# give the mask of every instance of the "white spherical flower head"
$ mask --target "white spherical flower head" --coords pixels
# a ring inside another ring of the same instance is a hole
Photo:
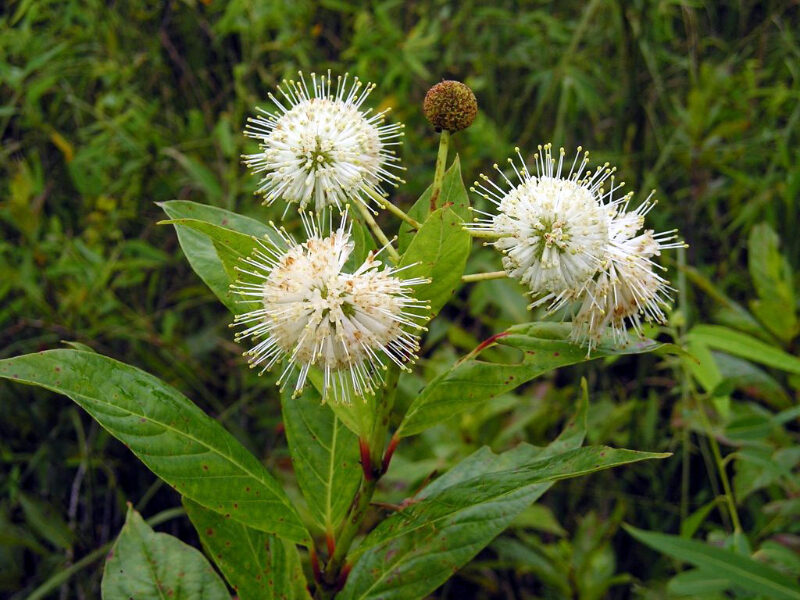
[[[572,339],[588,347],[589,351],[609,335],[613,344],[624,345],[628,340],[628,326],[641,336],[643,322],[664,323],[666,319],[664,309],[670,305],[672,289],[668,281],[656,271],[663,269],[652,260],[663,250],[686,246],[682,241],[675,241],[677,237],[675,230],[656,234],[651,229],[638,233],[644,227],[644,217],[655,204],[650,199],[652,195],[634,211],[627,212],[628,202],[610,208],[610,241],[603,267],[586,287],[579,310],[573,320]]]
[[[304,220],[308,240],[299,244],[283,230],[276,229],[282,248],[263,243],[245,262],[249,265],[233,288],[245,301],[260,303],[255,310],[236,316],[235,323],[245,325],[236,339],[255,338],[257,343],[245,353],[252,367],[260,367],[262,373],[278,363],[286,362],[279,384],[297,371],[295,390],[298,394],[304,386],[311,368],[318,367],[323,371],[323,401],[331,394],[337,400],[349,400],[350,390],[359,396],[371,393],[383,379],[382,372],[390,360],[401,367],[414,360],[419,347],[416,332],[423,329],[425,304],[412,298],[411,288],[426,281],[422,279],[399,279],[396,269],[381,266],[376,254],[370,254],[361,266],[351,273],[344,272],[345,265],[354,248],[344,216],[339,228],[326,237],[321,234],[320,225],[310,216]]]
[[[257,192],[263,194],[265,205],[281,199],[289,205],[296,204],[302,210],[310,204],[318,211],[334,205],[340,208],[349,201],[365,202],[381,193],[380,186],[382,182],[394,185],[401,180],[395,171],[402,169],[392,147],[399,145],[403,132],[403,124],[383,124],[388,110],[373,114],[371,109],[362,109],[363,104],[375,86],[355,78],[348,82],[348,75],[338,77],[334,87],[330,72],[318,78],[312,72],[310,86],[301,72],[299,81],[284,81],[279,89],[283,99],[268,95],[278,109],[273,113],[258,109],[261,114],[248,120],[245,134],[260,141],[260,152],[244,156],[244,161],[255,173],[264,174]]]
[[[518,181],[513,182],[495,165],[509,189],[495,183],[482,174],[483,183],[476,182],[472,190],[478,192],[497,207],[497,214],[485,213],[469,227],[477,234],[493,238],[492,244],[504,254],[503,265],[506,272],[527,287],[534,298],[533,307],[548,302],[552,310],[579,295],[601,266],[609,240],[609,218],[608,207],[620,186],[614,186],[613,170],[606,164],[592,172],[587,172],[588,153],[582,154],[580,147],[567,171],[564,162],[565,151],[561,148],[557,161],[552,154],[552,147],[548,143],[534,155],[535,174],[531,174],[518,149],[516,150],[520,165],[509,159]],[[607,192],[603,186],[610,177],[611,187]]]

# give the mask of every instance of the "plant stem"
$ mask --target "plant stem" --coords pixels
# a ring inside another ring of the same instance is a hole
[[[418,230],[421,226],[421,224],[395,205],[385,197],[375,191],[370,189],[368,192],[371,198],[372,198],[381,205],[381,207],[392,213],[413,228]]]
[[[740,533],[742,529],[729,479],[718,443],[703,405],[698,402],[696,408],[701,420],[705,434],[711,446],[716,466],[723,488],[728,509],[735,533]],[[686,249],[682,247],[677,249],[678,281],[678,306],[684,322],[679,326],[679,333],[682,342],[689,325],[689,307],[687,295],[687,280]],[[681,504],[681,516],[683,522],[688,512],[688,422],[683,439],[684,448],[683,485]],[[684,365],[683,370],[682,395],[684,409],[688,410],[688,404],[690,376]]]
[[[450,136],[450,132],[444,129],[440,135],[439,145],[430,201],[430,212],[436,210],[444,176],[448,153]]]
[[[383,396],[377,406],[377,415],[368,441],[370,473],[366,473],[359,490],[354,498],[348,513],[336,532],[334,553],[329,558],[324,570],[323,577],[328,587],[332,588],[338,583],[351,545],[359,531],[376,489],[378,481],[383,474],[383,456],[399,375],[399,368],[394,365],[387,370]],[[329,590],[322,589],[318,595],[321,599],[332,597]]]
[[[488,231],[479,231],[471,230],[467,229],[467,231],[471,237],[475,238],[496,240],[501,238],[503,236],[494,232]]]
[[[689,413],[690,397],[690,377],[686,365],[681,361],[681,408],[683,415],[684,425],[681,432],[682,457],[681,472],[681,493],[680,508],[681,526],[688,519],[689,503],[690,467],[690,429],[687,417]],[[683,323],[678,326],[679,341],[683,344],[688,326],[688,306],[686,293],[686,272],[681,268],[686,266],[685,248],[679,248],[677,252],[679,269],[678,274],[678,308],[683,318]]]
[[[506,271],[497,271],[495,272],[491,272],[470,274],[464,275],[461,278],[463,282],[476,282],[488,280],[500,279],[508,277]]]
[[[722,483],[726,501],[730,515],[734,528],[734,533],[742,533],[742,527],[738,515],[732,490],[717,440],[714,436],[712,428],[705,411],[704,406],[698,405],[697,410],[700,415],[705,432],[711,446],[718,472]]]
[[[355,204],[379,243],[386,247],[387,252],[394,263],[399,262],[400,258],[399,253],[394,248],[389,240],[375,220],[371,213],[369,208],[365,206],[362,202],[356,201]]]

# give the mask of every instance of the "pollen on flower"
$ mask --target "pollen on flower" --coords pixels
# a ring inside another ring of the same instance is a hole
[[[245,164],[255,173],[263,175],[257,192],[263,195],[265,205],[281,199],[289,205],[296,204],[302,210],[310,204],[318,211],[330,206],[342,207],[350,201],[367,202],[370,198],[381,194],[380,183],[395,185],[401,181],[396,172],[402,169],[393,147],[399,146],[403,131],[403,124],[384,124],[387,110],[376,113],[361,107],[375,86],[370,83],[364,84],[357,78],[348,79],[348,75],[339,76],[334,83],[329,72],[319,78],[312,72],[310,85],[301,72],[299,81],[284,81],[278,89],[282,98],[268,94],[276,108],[275,113],[257,109],[261,114],[249,120],[244,134],[260,141],[260,152],[243,156]]]
[[[564,163],[565,152],[562,148],[556,160],[548,143],[534,155],[535,175],[530,172],[517,148],[518,162],[508,159],[517,179],[513,181],[495,164],[501,179],[499,184],[483,174],[472,189],[496,206],[496,213],[474,211],[482,215],[467,227],[478,235],[492,239],[489,243],[503,253],[503,265],[507,274],[527,287],[533,299],[530,308],[546,304],[551,311],[570,305],[575,308],[571,338],[591,350],[609,336],[614,344],[625,344],[628,339],[628,326],[641,335],[643,322],[665,322],[664,310],[670,303],[672,289],[653,259],[666,249],[685,246],[674,230],[657,234],[650,230],[643,231],[645,216],[655,204],[651,195],[634,210],[628,210],[633,193],[621,194],[624,183],[616,181],[615,172],[607,163],[592,170],[588,169],[588,153],[581,154],[580,146],[572,162]]]
[[[628,201],[611,209],[610,240],[603,266],[588,284],[582,296],[579,309],[573,320],[572,339],[588,347],[589,351],[610,334],[612,343],[623,345],[628,341],[628,326],[641,336],[643,322],[665,323],[666,319],[664,311],[671,302],[673,289],[667,280],[656,271],[664,269],[653,261],[663,250],[686,246],[682,241],[677,241],[677,234],[675,230],[655,234],[652,230],[639,231],[643,228],[645,216],[655,204],[651,195],[633,211],[628,211]]]
[[[518,165],[512,158],[508,161],[516,176],[514,182],[495,164],[495,169],[502,178],[499,185],[483,174],[473,189],[497,207],[497,213],[477,212],[483,216],[469,226],[471,230],[494,237],[493,245],[504,254],[503,265],[509,276],[518,280],[527,287],[534,299],[532,307],[547,302],[552,310],[580,294],[584,286],[600,267],[609,241],[609,220],[607,208],[621,186],[614,186],[613,170],[604,165],[593,172],[587,171],[588,153],[581,154],[580,147],[570,164],[564,165],[565,150],[561,149],[557,160],[552,154],[552,146],[547,144],[534,154],[535,174],[530,172],[517,148]],[[610,178],[611,186],[607,192],[603,186]]]
[[[415,300],[411,294],[412,287],[427,281],[420,278],[402,279],[396,276],[400,269],[382,267],[377,253],[372,254],[352,273],[345,272],[344,267],[354,248],[344,214],[338,228],[324,237],[321,225],[313,215],[302,217],[308,240],[299,244],[282,229],[275,229],[280,245],[262,242],[257,250],[244,261],[247,266],[240,269],[241,279],[232,287],[244,302],[258,302],[258,308],[236,316],[235,323],[245,328],[237,334],[237,341],[251,337],[256,343],[245,353],[251,366],[260,368],[262,373],[279,363],[285,363],[279,380],[281,384],[296,375],[295,392],[302,391],[312,367],[318,367],[323,373],[323,401],[332,395],[335,400],[349,400],[352,393],[359,397],[371,393],[383,380],[383,373],[390,361],[403,368],[415,359],[419,348],[418,334],[425,319],[425,303]]]

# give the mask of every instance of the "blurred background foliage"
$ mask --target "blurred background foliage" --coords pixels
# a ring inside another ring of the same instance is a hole
[[[518,146],[531,153],[539,143],[590,148],[596,161],[615,163],[632,189],[656,189],[661,202],[648,219],[655,229],[679,228],[691,248],[665,259],[681,296],[668,326],[648,333],[686,345],[697,359],[646,356],[564,369],[493,402],[453,426],[435,428],[402,444],[382,494],[397,503],[465,453],[486,443],[498,451],[524,439],[544,444],[572,412],[581,376],[590,381],[590,442],[675,452],[674,458],[560,484],[437,593],[436,598],[613,598],[730,597],[721,589],[698,588],[682,565],[638,544],[619,527],[622,522],[731,547],[796,576],[800,571],[800,449],[798,445],[797,272],[800,262],[797,216],[800,181],[800,6],[796,1],[592,0],[587,2],[395,0],[180,1],[6,0],[0,17],[0,358],[76,342],[149,371],[178,387],[221,421],[288,483],[294,485],[280,422],[278,391],[246,369],[228,328],[229,317],[182,258],[173,229],[155,225],[164,216],[156,202],[177,198],[196,200],[266,219],[276,211],[260,206],[239,156],[254,147],[240,133],[246,118],[283,77],[304,71],[348,71],[379,84],[371,100],[408,126],[402,153],[408,180],[392,197],[407,208],[429,183],[437,140],[419,109],[427,87],[445,77],[463,80],[475,90],[482,111],[473,127],[453,138],[468,183]],[[0,597],[96,598],[103,550],[123,523],[126,500],[187,541],[194,536],[175,495],[69,401],[34,389],[1,385],[0,395]],[[505,280],[466,286],[430,330],[417,374],[402,381],[405,401],[442,368],[492,333],[531,317],[516,286]],[[468,268],[496,270],[497,257],[477,245]]]

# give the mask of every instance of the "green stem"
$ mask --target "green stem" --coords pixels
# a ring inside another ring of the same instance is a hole
[[[726,501],[730,515],[734,528],[735,533],[741,533],[742,529],[735,503],[731,485],[726,471],[724,461],[721,454],[719,446],[705,411],[705,407],[700,404],[697,408],[699,414],[707,437],[711,446],[718,472],[722,483]]]
[[[681,388],[681,409],[684,413],[683,417],[684,425],[681,434],[682,451],[680,513],[682,526],[688,517],[690,476],[690,432],[688,420],[690,401],[690,375],[685,364],[681,363],[682,367]],[[679,340],[683,343],[689,322],[688,317],[688,306],[686,293],[686,272],[681,268],[686,266],[685,248],[678,248],[678,309],[682,316],[682,323],[678,327]]]
[[[370,196],[386,210],[399,218],[413,228],[418,230],[421,226],[421,224],[395,205],[385,197],[371,189],[368,192]]]
[[[430,212],[436,210],[439,197],[443,181],[448,154],[450,137],[450,132],[444,129],[440,135],[439,145],[430,201]]]
[[[497,271],[495,272],[491,272],[470,274],[464,275],[461,278],[463,282],[477,282],[481,281],[498,279],[502,279],[507,277],[507,273],[504,271]]]
[[[724,461],[718,443],[703,405],[697,402],[696,408],[701,420],[705,434],[711,446],[717,470],[721,480],[729,513],[736,533],[740,533],[742,529],[735,503],[734,497]],[[682,342],[689,325],[689,306],[687,294],[687,278],[686,251],[683,247],[677,249],[678,281],[678,305],[683,321],[679,328],[679,334]],[[688,423],[687,423],[683,440],[684,446],[684,464],[682,478],[686,489],[682,491],[681,506],[682,520],[688,512]],[[682,395],[685,409],[688,409],[688,403],[690,380],[689,374],[684,366],[684,379],[682,385]]]
[[[375,237],[379,243],[386,247],[386,250],[394,263],[399,262],[400,258],[399,253],[394,248],[389,240],[375,220],[370,211],[371,210],[361,202],[356,201],[355,204]]]
[[[471,237],[475,238],[496,240],[505,237],[500,234],[490,231],[479,231],[466,229]]]
[[[386,382],[383,395],[377,407],[377,415],[368,440],[370,465],[364,465],[365,476],[346,516],[336,532],[334,552],[325,565],[323,577],[329,589],[319,591],[318,598],[332,598],[330,589],[334,588],[338,581],[354,538],[358,534],[382,473],[383,457],[399,375],[399,367],[393,365],[386,371]]]

